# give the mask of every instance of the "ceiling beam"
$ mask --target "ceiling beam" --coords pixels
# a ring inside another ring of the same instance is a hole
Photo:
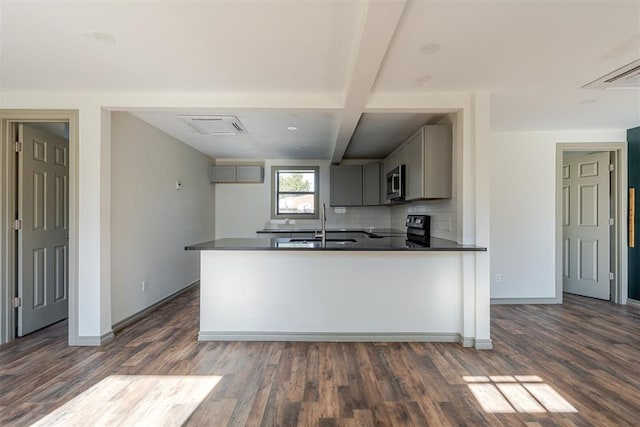
[[[379,1],[371,0],[364,5],[363,18],[355,51],[349,72],[346,88],[344,109],[338,129],[332,155],[332,162],[337,163],[341,161],[369,98],[370,94],[399,21],[407,0],[401,0]]]

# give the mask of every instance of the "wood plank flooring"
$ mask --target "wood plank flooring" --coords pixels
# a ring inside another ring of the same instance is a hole
[[[198,288],[186,293],[117,334],[115,341],[100,348],[69,348],[66,344],[66,323],[60,323],[0,348],[0,425],[71,425],[71,412],[80,411],[80,424],[159,425],[149,416],[156,411],[165,414],[164,425],[339,426],[636,426],[640,425],[640,310],[567,294],[564,305],[492,306],[492,334],[495,350],[478,351],[453,344],[410,343],[338,343],[260,342],[198,343]],[[196,387],[200,397],[180,397],[189,403],[167,402],[179,394],[161,389],[177,376],[217,380]],[[136,389],[140,404],[132,409],[130,400]],[[143,377],[145,386],[124,387]]]

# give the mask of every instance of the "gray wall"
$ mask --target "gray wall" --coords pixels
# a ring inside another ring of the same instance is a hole
[[[208,167],[212,159],[172,137],[127,113],[115,111],[112,115],[112,154],[111,273],[112,323],[118,323],[199,279],[199,252],[184,252],[184,246],[192,243],[214,239],[214,186],[208,181]],[[142,283],[145,279],[150,287],[146,292],[142,292]],[[182,190],[176,190],[176,183],[179,179],[182,183]]]

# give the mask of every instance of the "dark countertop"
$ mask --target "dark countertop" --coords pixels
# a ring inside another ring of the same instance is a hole
[[[355,242],[337,242],[327,241],[324,248],[321,242],[312,240],[292,242],[290,238],[227,238],[190,245],[184,248],[191,251],[214,250],[301,250],[332,251],[404,251],[408,252],[461,251],[481,252],[488,249],[472,245],[461,245],[451,241],[432,237],[429,246],[420,246],[408,247],[404,236],[373,238],[367,236],[359,239]],[[286,233],[291,233],[291,231],[282,231]]]
[[[402,236],[406,236],[406,231],[404,231],[386,228],[375,228],[370,227],[366,228],[338,228],[334,229],[330,228],[325,231],[328,233],[364,233],[368,235],[372,234],[383,237]],[[302,234],[318,232],[318,228],[294,228],[290,229],[284,228],[280,228],[276,229],[264,229],[256,231],[257,234],[294,234],[298,233]]]

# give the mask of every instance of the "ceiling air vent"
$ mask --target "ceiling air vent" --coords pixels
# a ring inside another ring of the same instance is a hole
[[[640,88],[640,60],[637,60],[620,68],[594,81],[583,86],[585,88],[601,89],[616,88]]]
[[[199,133],[201,134],[214,135],[226,135],[243,134],[247,133],[247,130],[237,117],[228,115],[178,115],[177,117],[179,118],[189,125]]]

